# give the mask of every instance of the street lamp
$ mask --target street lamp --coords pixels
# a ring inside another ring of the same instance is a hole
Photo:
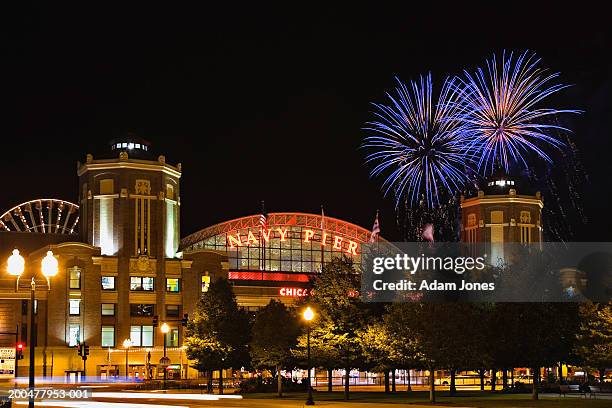
[[[36,285],[34,275],[31,279],[30,306],[30,326],[29,331],[30,335],[29,348],[29,407],[34,408],[34,396],[35,378],[34,374],[35,366],[35,346],[33,342],[35,326],[34,322],[35,318],[34,309]],[[19,280],[25,269],[25,260],[20,254],[18,249],[14,249],[11,256],[7,259],[7,272],[11,275],[16,276],[16,291],[18,290]],[[47,290],[50,290],[50,278],[54,276],[58,273],[58,260],[49,249],[41,262],[41,271],[47,282]]]
[[[125,348],[126,354],[125,366],[126,370],[126,381],[129,381],[129,369],[128,354],[129,350],[133,343],[132,343],[131,339],[128,338],[123,341],[123,347]]]
[[[308,306],[303,313],[303,317],[307,324],[307,359],[308,381],[308,396],[305,405],[314,405],[313,395],[312,395],[311,372],[311,364],[310,333],[310,323],[314,318],[315,315],[313,310]]]
[[[163,358],[164,364],[166,363],[167,359],[167,334],[170,330],[170,328],[168,324],[164,322],[161,326],[160,329],[164,336],[163,341]],[[162,366],[164,370],[163,385],[163,389],[165,390],[166,388],[167,374],[167,368],[166,366]]]

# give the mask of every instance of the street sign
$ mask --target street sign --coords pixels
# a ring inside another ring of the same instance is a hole
[[[171,361],[170,360],[168,357],[162,357],[161,359],[160,357],[159,365],[165,367],[169,366]]]
[[[0,348],[0,379],[13,378],[15,377],[15,348],[11,347],[12,348]]]

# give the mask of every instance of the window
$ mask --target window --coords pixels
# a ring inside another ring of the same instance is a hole
[[[210,284],[210,276],[207,275],[203,275],[201,278],[201,292],[207,292],[209,288]]]
[[[81,289],[81,271],[79,267],[75,266],[71,268],[69,268],[69,288],[72,289]]]
[[[169,347],[178,347],[179,345],[179,329],[177,328],[171,328],[169,332],[167,333],[166,338],[166,346]]]
[[[113,276],[102,276],[101,278],[102,290],[114,290],[116,289],[115,284],[115,277]]]
[[[115,330],[114,326],[102,326],[101,331],[101,346],[104,347],[114,347],[115,343]]]
[[[101,306],[101,312],[102,316],[114,316],[115,314],[115,304],[111,303],[103,303]]]
[[[166,305],[166,317],[179,317],[180,313],[180,309],[179,305]]]
[[[130,334],[130,338],[134,346],[151,347],[153,346],[153,326],[131,326]]]
[[[153,316],[154,314],[154,305],[152,304],[130,304],[130,312],[131,316],[135,317],[142,316]]]
[[[68,346],[73,347],[77,345],[81,340],[80,335],[80,325],[71,323],[70,325],[69,323],[68,342]]]
[[[138,197],[135,197],[135,219],[136,223],[135,234],[135,243],[136,255],[147,254],[149,253],[149,235],[151,219],[151,198],[149,197],[151,193],[150,180],[137,179],[135,183],[135,193]]]
[[[154,277],[142,277],[138,276],[136,277],[130,277],[130,290],[135,291],[154,291]]]
[[[180,290],[180,279],[176,278],[167,278],[166,281],[166,291],[171,292],[179,292]]]
[[[72,315],[80,315],[80,299],[69,299],[69,314]]]
[[[102,179],[104,180],[100,180],[99,185],[100,194],[103,195],[109,194],[113,194],[114,192],[114,180],[112,179]]]

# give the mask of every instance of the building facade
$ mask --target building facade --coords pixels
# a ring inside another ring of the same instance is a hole
[[[88,154],[85,161],[77,165],[79,190],[77,203],[51,199],[34,200],[14,207],[0,216],[0,257],[3,265],[16,247],[25,258],[26,268],[17,287],[15,278],[2,271],[0,275],[0,332],[19,332],[18,337],[26,346],[23,360],[19,361],[18,374],[25,377],[28,372],[28,345],[36,344],[35,375],[49,379],[78,378],[84,374],[101,378],[127,377],[140,379],[163,378],[162,358],[165,338],[169,360],[169,378],[194,378],[199,374],[190,368],[182,347],[184,315],[191,315],[201,295],[218,276],[230,279],[240,306],[254,311],[275,298],[290,304],[308,293],[311,280],[332,257],[342,254],[360,263],[361,245],[371,239],[369,230],[335,218],[303,213],[270,213],[263,222],[260,214],[227,221],[201,230],[180,241],[181,166],[167,163],[164,156],[154,156],[149,142],[132,135],[111,141],[109,152],[98,157]],[[58,260],[59,272],[47,283],[40,271],[40,261],[50,249]],[[35,334],[28,333],[30,282],[32,276],[36,278]],[[89,345],[90,354],[85,364],[77,352],[79,342]],[[0,335],[0,346],[15,347],[15,335]],[[164,322],[171,330],[164,336],[160,329]],[[132,341],[129,348],[123,347],[126,339]]]

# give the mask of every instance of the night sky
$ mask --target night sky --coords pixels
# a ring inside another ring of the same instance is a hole
[[[265,200],[268,211],[300,211],[318,213],[323,203],[327,214],[370,228],[377,208],[381,209],[382,236],[398,239],[392,199],[382,197],[379,180],[370,180],[359,148],[363,135],[362,126],[371,116],[370,102],[384,100],[384,92],[393,86],[395,74],[406,81],[431,70],[435,79],[479,65],[494,52],[529,49],[537,52],[549,68],[562,73],[561,80],[574,86],[551,100],[557,108],[582,109],[584,113],[569,120],[589,177],[583,200],[589,223],[579,229],[578,240],[612,240],[612,217],[609,204],[612,188],[611,132],[607,121],[612,119],[612,73],[609,13],[579,2],[564,10],[552,3],[532,1],[524,5],[514,2],[499,3],[499,8],[470,9],[438,4],[426,9],[384,7],[381,2],[370,2],[371,6],[316,6],[313,2],[266,8],[261,1],[200,9],[146,3],[132,9],[103,7],[64,6],[58,2],[3,12],[0,17],[2,129],[2,188],[0,212],[28,199],[51,197],[77,201],[76,160],[84,161],[86,153],[106,152],[109,139],[130,130],[151,141],[156,152],[165,155],[169,164],[182,163],[182,236],[220,221],[259,212],[261,200]]]

